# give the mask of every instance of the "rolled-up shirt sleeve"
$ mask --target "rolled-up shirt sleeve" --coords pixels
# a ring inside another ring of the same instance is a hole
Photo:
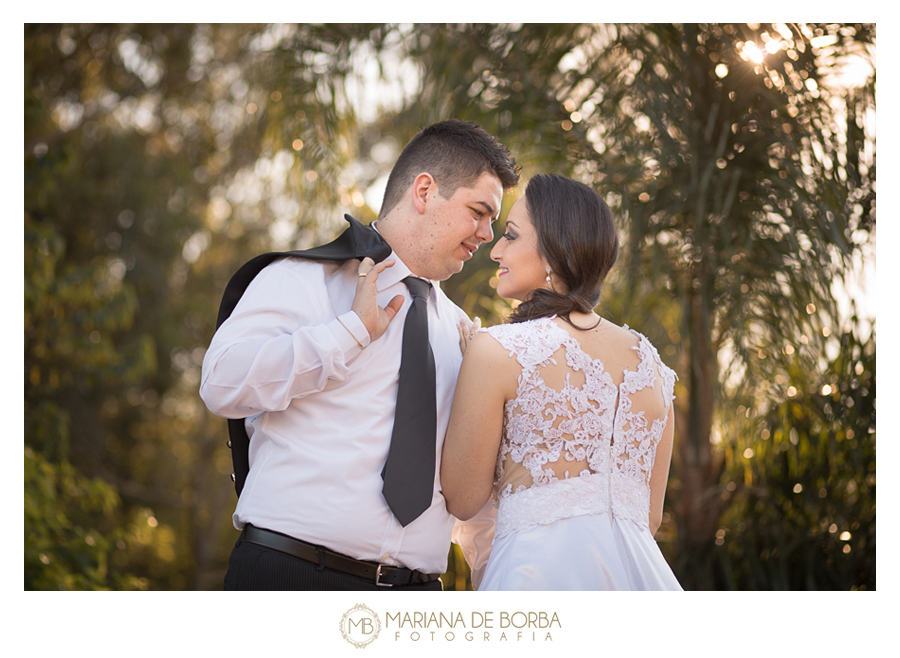
[[[348,364],[369,342],[369,335],[359,317],[352,310],[337,316],[326,294],[322,265],[314,262],[290,260],[277,262],[263,269],[250,284],[231,315],[218,329],[203,360],[200,395],[212,413],[227,418],[243,418],[263,412],[284,410],[292,401],[323,389],[330,380],[344,381],[348,374]]]

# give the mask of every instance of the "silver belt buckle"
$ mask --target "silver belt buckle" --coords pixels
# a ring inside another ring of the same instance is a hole
[[[375,582],[376,586],[385,587],[393,587],[393,583],[385,583],[379,582],[382,574],[382,568],[384,565],[379,564],[376,571],[376,575]]]

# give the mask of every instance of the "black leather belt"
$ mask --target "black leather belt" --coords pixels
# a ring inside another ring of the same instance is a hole
[[[267,547],[317,565],[321,569],[328,569],[367,580],[379,586],[411,585],[428,583],[438,579],[440,574],[427,574],[406,568],[358,560],[288,536],[283,534],[246,524],[243,531],[243,541]]]

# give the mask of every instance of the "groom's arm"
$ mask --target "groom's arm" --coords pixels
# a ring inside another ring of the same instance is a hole
[[[330,380],[344,381],[349,373],[348,363],[369,343],[369,336],[363,323],[353,310],[335,318],[327,292],[320,263],[290,259],[277,262],[263,269],[248,287],[232,314],[217,330],[203,361],[200,395],[212,412],[225,418],[242,418],[262,412],[283,410],[295,399],[323,389]]]

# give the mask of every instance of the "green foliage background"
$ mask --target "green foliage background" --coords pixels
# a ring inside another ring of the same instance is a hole
[[[324,242],[340,231],[344,211],[369,221],[378,213],[378,190],[400,148],[421,127],[449,116],[478,121],[514,150],[526,174],[557,170],[592,184],[607,197],[621,224],[622,255],[603,295],[600,313],[645,332],[679,375],[675,456],[659,543],[686,589],[875,589],[875,318],[839,305],[835,290],[875,256],[875,27],[863,24],[538,25],[25,25],[24,397],[25,589],[219,589],[236,532],[230,527],[234,500],[224,421],[209,414],[197,396],[199,370],[225,283],[239,265],[260,252]],[[509,306],[493,293],[494,267],[484,247],[444,288],[463,308],[489,325],[501,321]],[[445,588],[470,588],[467,566],[453,548]],[[868,63],[868,74],[847,85],[838,76],[852,62]]]

